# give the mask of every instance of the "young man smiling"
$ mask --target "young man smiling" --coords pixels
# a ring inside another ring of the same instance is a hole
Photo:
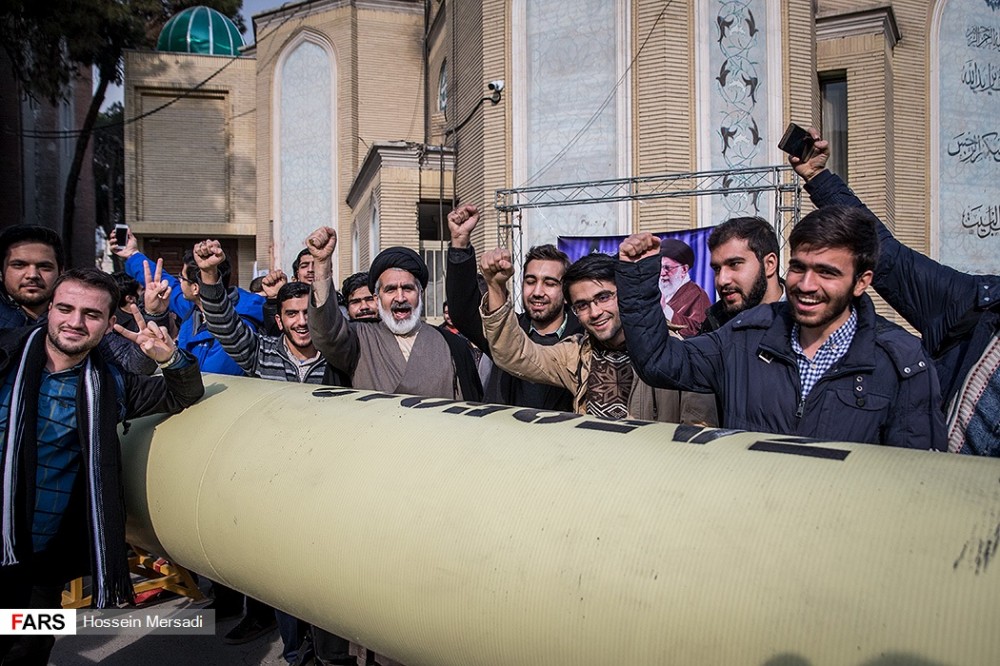
[[[518,378],[564,388],[574,394],[573,411],[613,419],[630,418],[702,425],[715,425],[714,400],[710,395],[682,394],[674,391],[655,390],[641,381],[632,369],[619,316],[614,271],[615,259],[605,254],[590,254],[573,263],[563,277],[564,295],[585,330],[549,347],[533,342],[516,322],[506,285],[513,274],[510,251],[500,248],[482,255],[479,267],[488,285],[481,312],[485,334],[497,365]]]
[[[309,286],[301,282],[287,283],[287,278],[281,270],[271,271],[263,280],[264,295],[268,298],[275,298],[277,303],[276,323],[281,336],[270,336],[256,331],[243,322],[234,308],[221,281],[218,267],[226,258],[219,241],[207,240],[194,246],[194,257],[199,269],[201,303],[208,330],[219,342],[228,355],[250,376],[265,379],[321,384],[326,370],[326,363],[313,344],[308,325],[308,304]]]
[[[133,592],[128,569],[118,423],[154,413],[176,413],[197,401],[204,392],[200,371],[193,357],[177,348],[165,330],[144,321],[133,304],[137,333],[117,326],[113,314],[120,296],[111,276],[92,268],[70,270],[55,280],[46,324],[10,330],[0,336],[0,463],[3,547],[0,568],[0,608],[59,608],[63,584],[86,573],[92,574],[95,605],[104,609],[132,600]],[[113,327],[163,368],[163,377],[151,377],[125,372],[106,362],[96,348]],[[52,641],[39,645],[31,663],[46,663]],[[0,636],[0,662],[11,645],[11,637]]]
[[[670,338],[659,312],[656,286],[658,239],[647,233],[632,235],[621,244],[617,273],[623,327],[638,374],[653,386],[714,391],[720,400],[722,424],[728,428],[926,449],[943,449],[944,433],[937,376],[918,339],[876,314],[867,291],[878,254],[878,240],[871,215],[857,209],[830,207],[810,213],[795,226],[789,239],[792,253],[786,285],[788,301],[761,306],[742,312],[716,332],[681,341]]]
[[[521,296],[523,312],[517,315],[518,325],[534,343],[549,346],[582,332],[579,321],[566,306],[563,290],[563,278],[570,264],[569,258],[552,244],[531,247],[524,258],[521,281]],[[471,242],[471,236],[478,224],[480,212],[475,205],[464,205],[447,215],[451,239],[446,280],[446,291],[452,319],[458,331],[486,354],[491,355],[483,330],[479,307],[482,299],[476,273],[476,254]],[[487,401],[516,406],[548,410],[567,411],[572,410],[573,394],[564,388],[530,381],[516,377],[502,370],[494,368],[485,387]]]

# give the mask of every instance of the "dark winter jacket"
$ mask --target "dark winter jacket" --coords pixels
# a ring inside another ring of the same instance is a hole
[[[879,220],[878,227],[881,251],[873,282],[876,292],[922,335],[924,347],[934,362],[940,382],[945,410],[959,391],[973,364],[979,360],[990,340],[1000,328],[1000,276],[967,274],[941,264],[907,247],[894,238],[888,228]],[[863,203],[839,177],[828,171],[823,171],[805,186],[816,206],[837,205],[864,207]],[[979,452],[1000,455],[999,449],[991,452]]]
[[[480,307],[482,296],[477,283],[477,265],[475,250],[471,247],[462,249],[449,248],[446,282],[446,298],[448,302],[450,317],[461,334],[492,359],[488,344],[484,335]],[[574,397],[570,391],[560,387],[535,383],[515,377],[495,365],[485,388],[485,401],[509,405],[556,411],[573,411]],[[571,312],[567,311],[567,322],[561,336],[530,335],[532,342],[548,346],[583,332],[578,320]],[[527,334],[530,330],[531,320],[524,312],[517,316],[519,325]]]
[[[800,402],[800,381],[797,363],[791,347],[792,317],[788,303],[765,304],[742,313],[717,331],[681,341],[670,337],[659,304],[658,277],[660,260],[656,256],[636,263],[619,262],[616,275],[620,313],[633,363],[643,380],[653,386],[715,393],[722,409],[720,416],[723,427],[834,440],[863,442],[924,449],[945,449],[946,441],[936,374],[918,339],[875,313],[871,299],[864,295],[853,302],[858,314],[857,330],[846,354],[819,380],[804,402]]]
[[[205,392],[198,365],[188,356],[188,365],[175,369],[163,369],[163,376],[152,377],[122,371],[103,362],[103,355],[96,354],[95,364],[102,378],[101,384],[114,388],[114,408],[96,410],[99,419],[95,427],[99,437],[117,438],[116,424],[126,420],[159,413],[174,414],[197,402]],[[93,566],[88,521],[91,513],[84,487],[87,474],[79,474],[70,503],[60,525],[59,531],[43,552],[25,554],[40,583],[62,584],[89,571],[88,567]],[[9,330],[0,336],[0,383],[16,370],[32,327]],[[34,456],[26,454],[22,463],[24,486],[18,488],[18,497],[31,496],[36,472]],[[101,486],[115,486],[104,482],[110,480],[119,483],[118,494],[124,494],[119,482],[121,467],[120,458],[116,465],[91,470],[92,474],[103,475]],[[104,526],[108,535],[119,535],[124,542],[125,527],[124,522],[125,512],[120,510],[120,524]],[[23,524],[30,525],[34,507],[26,503],[21,508],[28,514]],[[119,447],[116,443],[108,449],[118,458]],[[77,407],[78,420],[84,418],[84,411]],[[77,423],[80,431],[85,432],[86,422]],[[86,465],[87,456],[83,454],[81,464]]]

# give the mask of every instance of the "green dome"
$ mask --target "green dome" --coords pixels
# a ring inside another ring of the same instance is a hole
[[[195,6],[187,9],[175,15],[164,25],[157,42],[157,50],[162,51],[234,56],[239,54],[239,50],[244,44],[243,38],[233,22],[218,11],[204,6]]]

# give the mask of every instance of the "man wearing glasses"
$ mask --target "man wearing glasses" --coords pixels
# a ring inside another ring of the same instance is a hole
[[[714,397],[710,394],[683,393],[671,390],[654,389],[642,382],[633,370],[619,316],[615,280],[615,260],[607,254],[590,254],[573,263],[563,276],[563,295],[585,330],[548,347],[532,341],[517,322],[507,288],[514,271],[510,251],[498,248],[481,256],[480,269],[487,283],[487,291],[481,311],[484,332],[497,365],[514,376],[533,382],[563,387],[573,394],[574,412],[612,419],[640,419],[713,426],[716,422]]]

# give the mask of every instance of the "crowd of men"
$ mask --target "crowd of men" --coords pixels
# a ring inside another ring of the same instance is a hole
[[[145,414],[177,412],[199,400],[204,391],[199,371],[580,413],[606,419],[640,419],[991,456],[1000,454],[1000,276],[964,274],[903,246],[837,175],[826,169],[830,146],[812,129],[815,144],[807,160],[791,159],[817,208],[791,229],[789,263],[782,280],[778,239],[770,223],[757,217],[732,218],[714,228],[708,240],[718,300],[714,305],[690,279],[691,247],[642,232],[622,241],[617,257],[593,253],[573,262],[552,244],[531,247],[520,267],[520,314],[508,289],[515,272],[511,252],[500,247],[477,256],[471,242],[480,214],[472,204],[450,212],[446,324],[434,328],[423,320],[428,267],[417,253],[406,247],[388,247],[368,267],[334,286],[332,260],[339,240],[334,228],[320,227],[306,238],[289,277],[278,268],[257,279],[250,292],[232,285],[232,267],[219,242],[208,238],[190,248],[176,277],[142,254],[134,237],[112,248],[125,270],[112,276],[93,269],[64,270],[60,239],[42,227],[11,227],[0,235],[3,288],[0,292],[0,402],[3,558],[0,568],[0,607],[57,607],[64,583],[82,574],[92,575],[96,606],[131,603],[116,424]],[[239,644],[279,627],[288,663],[348,663],[347,641],[216,584],[214,605],[220,618],[244,615],[225,640]],[[877,314],[867,290],[873,288],[920,333],[920,339]],[[0,637],[0,657],[20,648],[44,662],[52,643],[13,645],[9,637]]]

